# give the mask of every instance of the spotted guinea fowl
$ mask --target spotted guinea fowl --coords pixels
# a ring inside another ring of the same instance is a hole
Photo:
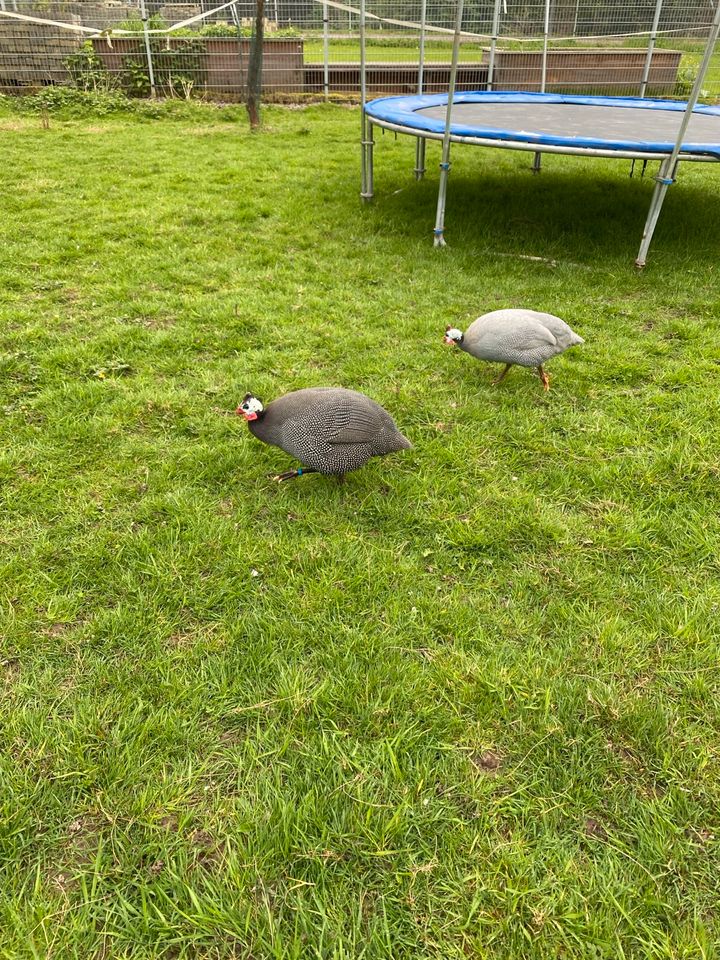
[[[504,369],[493,383],[497,385],[514,365],[536,368],[545,390],[549,390],[549,379],[542,365],[553,357],[562,353],[570,347],[585,342],[563,320],[551,314],[524,309],[502,309],[482,315],[472,323],[464,334],[456,328],[446,327],[444,342],[454,344],[478,359],[506,364]]]
[[[263,442],[279,447],[299,460],[303,466],[275,477],[279,482],[313,472],[342,476],[365,465],[372,458],[411,447],[409,440],[399,431],[390,415],[378,404],[364,394],[343,388],[332,387],[303,389],[289,393],[273,401],[266,407],[253,394],[247,394],[236,412],[245,418],[252,433]]]

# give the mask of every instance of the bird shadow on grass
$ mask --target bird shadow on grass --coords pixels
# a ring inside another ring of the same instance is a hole
[[[635,262],[654,185],[655,165],[643,177],[628,177],[629,161],[578,161],[573,158],[545,157],[541,175],[531,175],[527,157],[506,159],[498,168],[478,163],[459,163],[449,178],[445,220],[447,243],[477,244],[502,252],[519,252],[585,263],[600,257],[604,261]],[[715,260],[720,238],[720,181],[706,165],[681,165],[677,184],[668,191],[651,250],[651,257],[664,261],[676,259]],[[437,198],[437,178],[429,165],[425,181],[378,175],[376,182],[376,215],[389,223],[387,228],[418,239],[432,235]]]

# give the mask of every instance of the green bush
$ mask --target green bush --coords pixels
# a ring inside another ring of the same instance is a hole
[[[237,27],[231,24],[224,22],[205,24],[199,31],[200,35],[206,37],[250,37],[253,33],[252,27]],[[276,39],[298,38],[302,35],[294,28],[283,28],[270,32],[266,32],[264,36],[265,41]]]
[[[95,52],[92,42],[87,40],[82,45],[78,51],[65,58],[64,63],[74,87],[84,91],[111,90],[116,88],[117,84],[115,80],[105,69],[101,60]]]
[[[686,100],[690,95],[697,77],[699,62],[699,57],[683,57],[677,76],[675,91],[675,95]],[[700,94],[700,100],[705,100],[710,98],[710,92],[706,89],[701,89]]]
[[[85,89],[68,86],[48,86],[31,95],[13,98],[13,107],[17,112],[26,113],[60,112],[69,117],[83,117],[88,115],[103,116],[125,112],[132,110],[132,103],[119,91]]]

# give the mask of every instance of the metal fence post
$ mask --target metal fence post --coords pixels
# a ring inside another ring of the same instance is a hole
[[[243,81],[243,69],[242,26],[237,1],[229,8],[232,21],[237,31],[238,47],[239,75],[238,82],[238,86],[241,92],[241,97],[246,88],[247,78],[247,71],[245,81]]]
[[[323,80],[324,98],[327,102],[329,98],[329,9],[327,3],[323,3],[323,65],[324,69],[323,74]]]
[[[156,95],[156,91],[152,57],[150,38],[149,34],[148,19],[145,0],[139,0],[139,6],[143,29],[145,47],[148,69],[150,88],[150,94],[153,99]]]
[[[640,86],[639,97],[645,98],[651,67],[653,54],[657,36],[663,0],[657,0],[651,32],[648,43],[647,54]]]

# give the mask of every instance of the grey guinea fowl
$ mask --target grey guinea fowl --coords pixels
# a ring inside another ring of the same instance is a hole
[[[304,388],[275,399],[266,408],[257,397],[247,394],[237,409],[238,414],[244,416],[253,435],[264,442],[279,447],[302,463],[302,468],[286,472],[274,478],[280,481],[314,472],[341,476],[363,466],[372,458],[411,447],[409,440],[399,431],[390,415],[378,404],[364,394],[343,388]]]
[[[585,342],[563,320],[551,314],[524,309],[502,309],[482,315],[471,324],[464,334],[456,328],[447,327],[444,339],[447,344],[454,344],[478,359],[506,364],[503,370],[494,383],[500,383],[513,365],[536,368],[545,390],[549,390],[549,379],[542,365],[570,347]]]

